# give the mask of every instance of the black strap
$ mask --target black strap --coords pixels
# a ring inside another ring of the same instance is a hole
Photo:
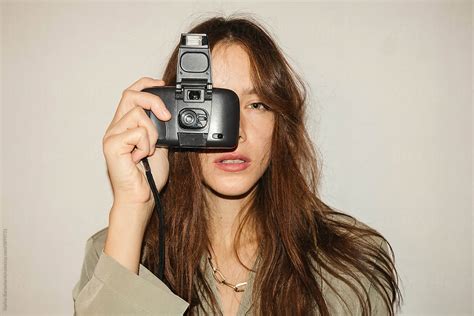
[[[165,229],[164,214],[159,194],[156,187],[147,158],[141,159],[146,171],[146,176],[153,194],[155,202],[154,210],[157,214],[159,219],[159,255],[158,278],[166,284],[166,281],[164,277],[164,261],[165,251],[164,247],[165,239]]]

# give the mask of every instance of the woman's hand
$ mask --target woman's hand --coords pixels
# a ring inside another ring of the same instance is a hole
[[[143,109],[151,110],[159,120],[166,121],[172,118],[161,99],[156,95],[140,91],[145,88],[155,86],[164,86],[164,81],[150,78],[142,78],[126,89],[123,93],[114,117],[103,138],[103,149],[114,196],[114,202],[109,215],[109,226],[103,252],[137,275],[139,270],[140,251],[144,233],[154,205],[154,198],[147,180],[144,167],[140,163],[141,159],[147,156],[151,168],[155,171],[153,175],[158,192],[162,189],[167,180],[169,172],[168,150],[164,148],[154,148],[158,138],[157,129]]]
[[[158,138],[157,129],[143,109],[151,110],[157,118],[163,121],[167,121],[172,117],[160,97],[140,90],[154,86],[165,86],[165,81],[144,77],[134,83],[123,92],[114,117],[103,138],[103,150],[114,195],[114,206],[125,206],[129,205],[135,208],[143,206],[152,211],[154,203],[154,199],[147,180],[144,167],[140,162],[142,158],[147,157],[151,168],[155,171],[153,175],[158,191],[161,191],[167,180],[169,172],[168,152],[167,148],[154,148]],[[146,219],[149,214],[143,214]]]

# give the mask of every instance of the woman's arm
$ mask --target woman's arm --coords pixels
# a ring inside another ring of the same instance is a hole
[[[188,303],[170,291],[166,285],[145,267],[139,263],[139,275],[135,274],[112,257],[104,253],[103,249],[108,229],[106,228],[93,235],[87,240],[83,265],[80,278],[73,290],[74,309],[75,315],[159,315],[182,315],[188,307]]]

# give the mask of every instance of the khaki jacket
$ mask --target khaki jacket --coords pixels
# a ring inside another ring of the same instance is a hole
[[[140,263],[138,275],[125,268],[114,259],[103,252],[107,231],[106,227],[90,237],[87,241],[85,249],[85,256],[79,281],[75,285],[72,292],[75,315],[79,316],[86,315],[182,315],[188,307],[188,303],[180,297],[176,295],[159,279]],[[329,283],[345,298],[348,308],[326,282],[321,283],[321,288],[332,315],[361,315],[358,299],[349,287],[339,280],[323,272],[324,276],[329,279]],[[237,315],[252,315],[252,288],[255,272],[250,272],[247,286],[242,298],[239,310]],[[372,308],[372,315],[387,315],[382,299],[365,278],[361,280],[366,290],[368,289]],[[206,260],[201,261],[205,265],[206,277],[210,282],[215,296],[219,302],[219,294],[212,275],[212,271]],[[209,314],[209,306],[205,307],[199,313]],[[387,252],[387,246],[385,242],[380,244]]]

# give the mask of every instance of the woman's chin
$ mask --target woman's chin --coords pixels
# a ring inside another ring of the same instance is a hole
[[[243,182],[237,183],[232,183],[227,182],[223,183],[214,183],[210,184],[204,183],[205,187],[213,194],[222,198],[237,199],[243,198],[247,196],[251,192],[255,185],[242,183]]]

